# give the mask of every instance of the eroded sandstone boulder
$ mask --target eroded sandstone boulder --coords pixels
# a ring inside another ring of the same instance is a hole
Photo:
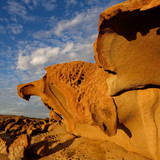
[[[46,68],[47,72],[45,76],[41,80],[18,86],[18,92],[21,97],[28,100],[31,95],[38,95],[49,110],[52,107],[54,111],[62,115],[67,122],[67,128],[70,133],[79,136],[87,137],[95,139],[108,140],[113,142],[129,150],[143,155],[147,157],[156,159],[157,153],[159,153],[158,145],[159,141],[159,135],[156,134],[160,129],[156,127],[159,121],[160,107],[152,105],[157,102],[157,99],[152,97],[158,96],[158,91],[146,90],[142,90],[124,93],[118,96],[114,97],[114,101],[108,94],[108,87],[107,81],[109,76],[109,72],[105,72],[103,68],[99,68],[96,64],[81,62],[70,62],[51,66]],[[48,132],[53,130],[57,127],[53,125],[48,128]],[[146,91],[147,91],[152,98],[147,98]],[[148,131],[150,129],[152,138],[149,136]],[[145,110],[144,103],[147,108]],[[149,100],[146,102],[143,100]]]
[[[111,138],[111,140],[129,150],[137,152],[153,159],[158,159],[160,156],[160,150],[159,146],[160,142],[160,137],[159,133],[160,127],[159,123],[160,119],[159,117],[160,111],[159,99],[160,87],[159,69],[160,53],[160,20],[159,22],[160,14],[160,1],[156,0],[130,0],[119,4],[108,9],[101,14],[98,29],[99,32],[98,37],[94,45],[96,63],[111,75],[106,80],[108,87],[108,94],[113,97],[117,108],[118,124],[119,122],[117,136]]]
[[[67,123],[66,129],[71,133],[77,135],[79,134],[76,128],[76,124],[85,124],[94,127],[98,127],[105,133],[110,136],[116,134],[116,109],[112,98],[107,95],[107,91],[108,87],[107,88],[106,80],[108,77],[108,73],[104,72],[104,70],[100,68],[95,64],[83,62],[73,62],[61,64],[53,65],[46,68],[47,73],[45,75],[41,80],[25,84],[18,85],[18,92],[19,96],[29,101],[30,96],[35,95],[40,96],[44,104],[49,108],[53,108],[55,112],[56,112],[63,116]]]
[[[158,76],[160,73],[160,62],[160,22],[160,0],[128,0],[128,1],[121,3],[110,8],[101,13],[100,18],[98,29],[99,32],[98,37],[94,45],[95,55],[95,59],[97,64],[102,67],[111,74],[107,81],[109,89],[109,93],[111,96],[116,95],[125,91],[140,88],[156,86],[160,86],[160,77]]]

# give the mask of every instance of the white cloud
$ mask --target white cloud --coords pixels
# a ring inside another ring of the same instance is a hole
[[[97,35],[96,34],[92,35],[92,36],[80,43],[68,42],[67,44],[63,43],[62,42],[61,47],[52,47],[40,48],[34,51],[29,55],[25,55],[21,54],[24,52],[20,52],[19,55],[17,65],[17,69],[24,70],[28,70],[33,71],[37,70],[38,73],[38,70],[41,74],[41,71],[43,68],[45,66],[57,63],[61,63],[66,62],[78,60],[84,61],[88,61],[93,62],[94,57],[93,44]],[[30,47],[27,48],[30,49]],[[26,50],[23,51],[26,52]],[[39,68],[40,70],[37,69]]]
[[[44,38],[46,39],[55,36],[63,37],[63,41],[64,40],[68,41],[68,39],[72,39],[76,41],[77,41],[80,39],[86,39],[88,35],[89,36],[91,36],[93,34],[97,33],[98,24],[99,18],[99,14],[107,7],[92,7],[92,8],[76,14],[73,18],[69,19],[64,19],[60,21],[56,21],[58,20],[54,18],[52,21],[54,21],[54,24],[50,25],[50,29],[46,30],[42,30],[37,32],[33,34],[33,38],[40,39]],[[51,23],[49,20],[49,24]]]
[[[19,53],[18,59],[17,68],[23,70],[28,70],[34,67],[43,66],[45,64],[50,62],[51,61],[53,62],[58,57],[59,51],[60,49],[57,47],[48,47],[46,48],[40,48],[33,52],[32,52],[30,56],[28,55],[22,55],[22,52]]]
[[[14,88],[9,88],[1,90],[0,91],[0,104],[4,104],[0,106],[1,114],[7,114],[18,115],[22,115],[32,117],[37,117],[42,118],[49,117],[49,110],[45,107],[43,103],[41,102],[40,97],[32,97],[29,102],[22,99],[17,95],[17,91],[16,87]]]
[[[23,57],[22,52],[20,52],[18,57],[17,68],[23,70],[28,70],[30,67],[29,60],[30,60],[29,56],[24,56]]]
[[[61,52],[63,54],[67,52],[69,52],[73,49],[74,45],[73,43],[67,43],[65,47]]]
[[[30,0],[22,0],[25,4],[29,4],[30,2]]]
[[[42,65],[48,62],[52,59],[53,60],[54,58],[54,61],[57,57],[59,53],[59,49],[60,50],[58,47],[52,48],[54,47],[49,47],[45,48],[41,48],[32,53],[31,57],[30,64],[35,66],[38,65]]]

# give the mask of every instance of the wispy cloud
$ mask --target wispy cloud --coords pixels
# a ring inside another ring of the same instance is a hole
[[[5,7],[3,8],[6,9],[11,16],[12,16],[12,20],[17,21],[16,17],[19,17],[26,21],[31,21],[35,20],[35,17],[33,16],[28,15],[27,10],[25,6],[15,1],[10,1],[12,0],[7,1],[7,3],[8,5]]]
[[[83,14],[81,14],[77,15],[74,19],[70,20],[64,20],[58,23],[58,24],[55,29],[55,34],[59,36],[60,36],[63,31],[74,27],[79,24],[83,21],[83,16],[84,18]]]
[[[66,0],[66,2],[67,6],[72,5],[78,4],[77,3],[77,1],[75,0]]]
[[[51,27],[51,28],[47,30],[42,30],[37,32],[33,34],[33,38],[39,39],[46,38],[46,39],[54,36],[65,37],[76,40],[81,36],[81,37],[86,38],[88,34],[88,36],[90,36],[96,32],[97,32],[97,28],[98,24],[99,14],[105,9],[102,7],[93,7],[92,9],[88,9],[82,12],[78,13],[76,13],[74,17],[71,19],[66,19],[58,21],[55,18],[51,21],[53,22],[54,20],[54,26],[53,24],[49,26]],[[49,23],[50,24],[50,20]]]
[[[8,1],[8,7],[6,8],[11,15],[19,16],[22,17],[26,17],[27,16],[27,12],[25,7],[21,5],[21,4],[14,1]]]
[[[55,2],[57,1],[55,0],[42,0],[44,1],[40,0],[22,0],[24,4],[25,3],[28,7],[29,8],[32,10],[40,6],[44,7],[47,11],[51,11],[51,10],[55,9],[56,5],[57,6]]]
[[[14,24],[9,24],[7,25],[7,29],[10,33],[15,34],[19,34],[23,32],[23,26],[20,24],[12,23]]]
[[[5,26],[0,25],[0,34],[5,34],[6,32],[5,28],[3,27]]]
[[[46,10],[51,11],[56,8],[56,6],[55,1],[57,0],[49,0],[47,1],[42,1],[42,5]]]

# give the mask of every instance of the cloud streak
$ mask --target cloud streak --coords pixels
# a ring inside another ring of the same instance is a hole
[[[64,20],[60,22],[59,22],[55,29],[55,34],[58,36],[60,36],[63,31],[74,27],[81,23],[82,22],[84,17],[83,14],[81,14],[77,15],[74,19],[70,20]]]

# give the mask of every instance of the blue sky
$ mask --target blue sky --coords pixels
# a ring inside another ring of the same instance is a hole
[[[97,29],[100,13],[109,7],[121,2],[125,0],[0,0],[0,85],[0,114],[13,114],[24,115],[34,117],[47,117],[49,112],[42,103],[38,97],[34,97],[28,102],[18,97],[17,92],[17,84],[24,83],[40,79],[45,73],[44,67],[54,64],[78,60],[90,62],[94,62],[94,58],[93,43],[96,39],[97,35]]]

